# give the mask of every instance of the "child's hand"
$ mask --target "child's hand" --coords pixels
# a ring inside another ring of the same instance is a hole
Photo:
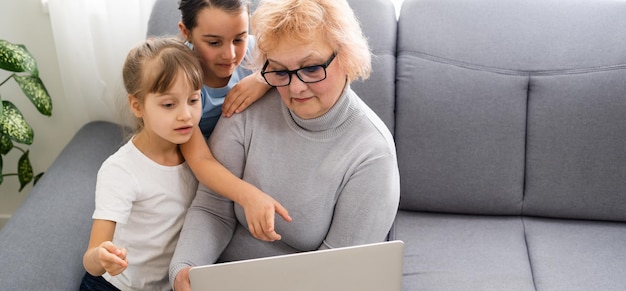
[[[235,113],[240,113],[253,103],[259,99],[269,90],[270,86],[263,81],[258,74],[253,74],[243,78],[230,90],[225,98],[222,108],[223,116],[228,117]]]
[[[126,257],[127,253],[125,248],[119,248],[109,241],[105,241],[98,247],[97,254],[98,259],[101,265],[105,270],[108,273],[112,276],[117,275],[121,273],[127,268],[128,264]]]
[[[191,287],[189,277],[189,271],[192,267],[188,267],[179,271],[179,272],[176,276],[174,282],[174,290],[181,291],[191,291]]]
[[[250,233],[257,239],[265,241],[271,241],[280,240],[281,236],[275,232],[274,225],[275,213],[281,216],[285,221],[289,222],[293,220],[289,215],[287,210],[283,206],[270,196],[261,192],[262,193],[248,195],[246,200],[242,206],[244,210]]]

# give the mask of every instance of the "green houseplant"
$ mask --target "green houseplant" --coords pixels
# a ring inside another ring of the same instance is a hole
[[[36,183],[41,176],[43,172],[35,176],[29,157],[29,150],[19,147],[14,143],[29,145],[33,144],[34,132],[31,126],[27,123],[19,109],[11,102],[7,100],[0,93],[0,186],[6,176],[17,176],[20,183],[20,191],[31,182]],[[52,100],[38,74],[38,70],[35,59],[28,51],[24,45],[16,44],[0,39],[0,69],[8,71],[10,75],[0,82],[0,88],[12,78],[17,83],[25,95],[34,105],[40,113],[50,117],[52,109]],[[3,158],[13,149],[20,150],[22,154],[18,161],[16,172],[5,173]]]

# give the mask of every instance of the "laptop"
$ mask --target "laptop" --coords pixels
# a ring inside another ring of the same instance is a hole
[[[192,290],[197,291],[211,290],[226,291],[252,290],[257,291],[307,291],[311,290],[338,291],[354,290],[365,291],[400,291],[402,287],[402,271],[404,247],[404,243],[399,240],[377,243],[276,256],[193,267],[189,272]]]

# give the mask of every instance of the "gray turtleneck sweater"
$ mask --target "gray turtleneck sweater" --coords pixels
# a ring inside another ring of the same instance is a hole
[[[185,267],[322,249],[340,247],[384,241],[396,214],[399,198],[399,175],[393,137],[382,121],[348,86],[335,105],[322,117],[306,120],[298,118],[283,103],[277,91],[273,89],[246,110],[229,118],[221,118],[209,140],[210,148],[217,159],[232,172],[273,197],[287,209],[293,221],[287,223],[277,216],[275,230],[283,237],[279,242],[265,242],[254,238],[248,231],[243,208],[201,185],[187,215],[170,268],[170,281],[173,282],[176,274]]]

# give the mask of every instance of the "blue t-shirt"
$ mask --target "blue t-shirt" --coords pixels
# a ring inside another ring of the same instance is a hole
[[[212,132],[222,112],[222,107],[225,97],[232,87],[236,84],[243,78],[251,74],[252,70],[246,69],[243,65],[239,65],[235,70],[231,76],[229,82],[226,86],[219,88],[212,88],[204,85],[201,91],[202,109],[202,116],[199,125],[202,132],[206,139],[208,138]],[[255,38],[252,36],[248,36],[248,42],[246,54],[241,64],[245,63],[248,58],[250,58],[251,51],[255,48]]]

